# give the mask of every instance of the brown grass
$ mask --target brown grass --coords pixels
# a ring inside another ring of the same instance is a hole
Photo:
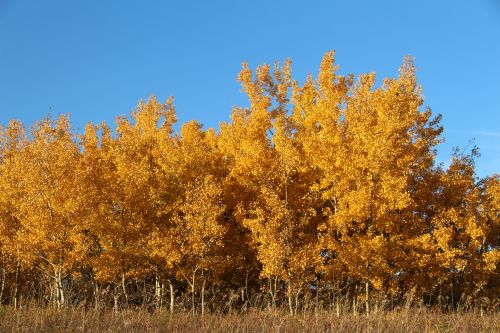
[[[373,313],[369,316],[349,313],[337,318],[334,312],[324,312],[317,314],[313,312],[300,313],[295,318],[280,310],[257,310],[239,314],[235,312],[228,314],[208,314],[204,316],[181,313],[173,315],[161,311],[153,313],[141,310],[127,310],[116,313],[107,310],[99,311],[76,308],[57,311],[50,308],[28,308],[15,310],[4,306],[0,311],[0,332],[142,332],[308,332],[457,332],[500,332],[500,316],[496,313],[485,313],[481,315],[474,311],[459,313],[442,313],[436,310],[420,309],[413,309]]]

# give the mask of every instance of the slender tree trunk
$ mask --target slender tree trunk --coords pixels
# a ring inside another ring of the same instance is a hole
[[[357,313],[357,301],[358,291],[357,293],[358,286],[356,286],[355,289],[353,300],[353,312],[355,316]]]
[[[248,270],[246,271],[245,282],[245,297],[246,299],[245,304],[247,303],[249,299],[248,294]]]
[[[366,315],[368,316],[370,312],[370,282],[368,281],[367,280],[365,284],[366,296]]]
[[[174,312],[174,302],[175,300],[174,287],[171,281],[169,281],[170,293],[170,305],[169,303],[170,309],[170,313],[173,314]]]
[[[273,301],[273,308],[276,308],[276,301],[277,287],[277,283],[278,277],[276,276],[274,280],[274,289],[273,298],[272,303]]]
[[[294,314],[296,315],[298,311],[299,303],[300,287],[295,294],[295,303]]]
[[[50,303],[55,310],[57,308],[56,299],[56,290],[57,290],[55,282],[55,278],[52,278],[50,284],[50,294],[49,305]]]
[[[113,290],[114,307],[114,312],[117,313],[118,313],[119,307],[119,293],[118,288],[115,283]]]
[[[94,289],[94,306],[96,310],[99,308],[99,286],[97,282],[95,282],[93,283]]]
[[[117,294],[113,295],[114,301],[114,312],[117,313],[118,313],[118,307],[119,295],[115,295]]]
[[[4,268],[2,268],[2,282],[0,288],[0,307],[3,303],[3,295],[5,287],[5,284],[6,272]]]
[[[160,309],[163,308],[163,302],[165,294],[165,288],[164,281],[162,278],[160,286]]]
[[[196,270],[194,270],[192,276],[191,286],[192,302],[192,312],[194,315],[195,311],[195,276]]]
[[[54,299],[54,308],[59,309],[60,306],[59,301],[59,290],[57,278],[57,271],[58,270],[54,271],[53,280]]]
[[[128,307],[128,296],[126,288],[126,285],[125,272],[122,272],[122,278],[121,280],[122,290],[125,300],[125,307]]]
[[[62,284],[62,270],[58,268],[56,276],[57,280],[56,280],[58,292],[58,307],[59,309],[63,307],[65,303],[65,299],[64,292]]]
[[[368,259],[366,263],[367,278],[365,284],[366,302],[365,300],[366,314],[368,316],[370,312],[370,282],[368,277],[370,276],[370,260]]]
[[[290,314],[292,317],[294,314],[293,307],[292,290],[291,282],[289,280],[288,285],[288,289],[287,293],[288,299],[288,303]]]
[[[155,276],[155,306],[158,311],[160,308],[161,290],[161,289],[158,272]]]
[[[207,280],[203,279],[201,290],[201,313],[203,317],[205,310],[205,287],[206,281]]]
[[[269,293],[271,297],[271,307],[273,307],[273,309],[275,305],[274,300],[274,296],[272,284],[271,278],[268,278],[269,289]]]
[[[13,296],[13,301],[14,309],[17,309],[18,307],[18,293],[19,287],[18,285],[19,281],[19,277],[20,265],[19,259],[16,264],[16,265],[15,284]]]

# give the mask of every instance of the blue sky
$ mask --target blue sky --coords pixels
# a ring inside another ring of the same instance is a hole
[[[195,118],[207,127],[218,127],[219,121],[228,121],[231,107],[247,103],[235,79],[242,61],[248,61],[252,68],[264,62],[269,63],[289,57],[293,60],[294,77],[301,80],[310,72],[316,75],[323,53],[334,48],[341,74],[376,71],[378,78],[396,75],[405,54],[416,57],[417,73],[426,100],[425,104],[443,115],[446,142],[440,146],[438,161],[447,162],[454,146],[466,147],[470,139],[475,138],[481,153],[477,166],[479,177],[500,172],[500,0],[410,1],[277,1],[228,0],[224,1],[82,1],[0,0],[0,124],[6,124],[10,118],[17,118],[29,125],[47,114],[70,113],[75,129],[81,129],[87,121],[112,123],[115,116],[126,114],[135,107],[139,99],[155,94],[161,101],[173,94],[180,122]]]

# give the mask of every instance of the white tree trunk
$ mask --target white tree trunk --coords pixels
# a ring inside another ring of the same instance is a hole
[[[161,307],[161,286],[159,276],[157,273],[155,276],[155,305],[157,310],[159,310]]]
[[[170,313],[173,314],[174,312],[174,304],[175,298],[174,287],[171,281],[169,281],[170,293]]]
[[[367,280],[365,285],[366,295],[366,315],[368,316],[370,312],[370,282],[368,281]]]
[[[201,313],[203,317],[205,310],[205,287],[206,281],[204,278],[203,281],[201,291]]]

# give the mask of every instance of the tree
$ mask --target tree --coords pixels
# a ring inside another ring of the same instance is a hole
[[[39,263],[46,273],[52,275],[53,283],[51,291],[54,304],[59,308],[65,304],[65,298],[63,280],[69,277],[84,255],[84,250],[81,246],[82,231],[78,219],[79,211],[76,170],[80,157],[78,147],[75,142],[67,116],[61,116],[56,120],[47,118],[35,124],[31,129],[31,139],[24,149],[19,152],[16,164],[16,170],[22,177],[19,188],[21,194],[16,202],[16,217],[20,222],[23,235],[17,239],[22,243],[25,250]]]
[[[132,116],[132,122],[125,117],[117,118],[117,138],[112,138],[109,129],[104,128],[100,155],[95,148],[95,135],[89,132],[89,159],[92,163],[91,154],[99,154],[93,159],[101,162],[92,164],[97,168],[93,173],[99,172],[101,190],[96,205],[98,214],[93,221],[91,231],[98,237],[101,253],[93,259],[97,280],[114,283],[115,306],[117,306],[118,290],[117,286],[120,284],[125,303],[128,304],[127,279],[143,277],[152,268],[149,264],[148,240],[156,225],[160,223],[170,204],[166,179],[158,163],[162,141],[170,140],[175,117],[172,100],[168,100],[165,104],[159,104],[153,96],[147,103],[140,102]]]
[[[356,279],[365,281],[366,299],[366,310],[369,311],[369,290],[371,285],[377,289],[398,274],[399,269],[397,253],[404,242],[401,214],[412,202],[409,185],[414,174],[421,168],[429,168],[429,161],[433,161],[433,146],[439,142],[438,136],[441,130],[437,125],[438,120],[431,120],[431,111],[421,111],[422,99],[414,74],[413,61],[406,57],[397,79],[386,79],[381,88],[374,88],[375,74],[361,75],[357,83],[352,85],[352,77],[337,76],[332,53],[328,53],[323,60],[316,83],[311,77],[300,89],[296,84],[294,91],[295,117],[309,160],[322,174],[316,186],[326,203],[324,212],[328,217],[326,224],[320,227],[323,247],[328,251],[323,257],[330,263],[344,267],[348,275]]]
[[[413,250],[416,254],[414,258],[415,270],[425,277],[425,281],[420,281],[421,286],[427,294],[439,293],[440,298],[448,295],[452,304],[462,301],[467,302],[481,294],[488,297],[496,292],[483,289],[488,285],[494,288],[499,288],[490,279],[496,275],[497,264],[499,256],[493,236],[498,234],[495,230],[498,226],[498,201],[493,193],[498,192],[498,177],[494,176],[483,180],[476,179],[474,168],[474,158],[478,152],[474,149],[471,155],[464,155],[456,151],[449,167],[445,170],[439,169],[437,173],[439,177],[431,197],[434,208],[429,215],[427,230],[412,240]]]
[[[19,278],[21,266],[25,254],[21,245],[23,236],[21,226],[16,209],[21,196],[19,189],[22,180],[22,176],[17,170],[18,153],[27,145],[27,139],[25,135],[25,129],[21,122],[12,120],[6,128],[0,127],[0,257],[1,255],[0,263],[2,270],[1,276],[0,299],[0,304],[2,304],[6,287],[7,272],[15,272],[13,299],[14,308],[17,308],[18,302]]]

